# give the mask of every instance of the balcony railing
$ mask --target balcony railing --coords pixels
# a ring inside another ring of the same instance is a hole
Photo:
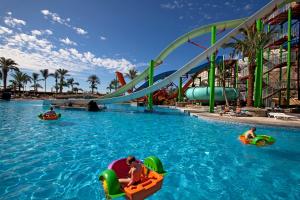
[[[292,3],[287,4],[273,12],[267,19],[267,21],[268,21],[282,13],[287,11],[288,9],[293,7],[297,4],[296,2],[292,2]]]

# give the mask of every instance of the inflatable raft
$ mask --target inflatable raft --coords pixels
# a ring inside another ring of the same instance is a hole
[[[42,114],[38,115],[39,118],[43,120],[56,120],[60,118],[61,116],[61,114],[60,113],[54,114],[50,114],[44,113],[46,114]]]
[[[156,156],[151,156],[146,158],[142,164],[143,172],[140,183],[139,184],[128,186],[122,186],[117,179],[122,178],[127,178],[130,167],[126,163],[126,158],[114,161],[109,165],[107,170],[103,171],[99,176],[99,180],[102,182],[103,188],[107,197],[112,199],[113,198],[117,198],[125,195],[127,199],[134,200],[142,200],[153,194],[161,189],[165,173],[167,173],[163,169],[162,163]]]
[[[245,144],[250,144],[258,146],[272,145],[276,141],[275,138],[271,137],[272,136],[262,135],[258,135],[254,138],[249,140],[245,138],[245,135],[243,134],[239,136],[240,141]]]

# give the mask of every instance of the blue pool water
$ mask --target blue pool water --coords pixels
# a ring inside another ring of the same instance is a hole
[[[110,106],[106,112],[92,113],[81,111],[58,110],[62,113],[62,118],[57,121],[42,121],[37,119],[37,114],[47,109],[43,107],[41,101],[21,102],[0,102],[0,199],[82,199],[86,200],[99,199],[104,199],[104,193],[97,176],[113,160],[132,154],[142,159],[150,155],[156,155],[161,159],[168,174],[165,178],[162,189],[148,199],[170,200],[189,199],[273,199],[300,199],[300,129],[292,129],[258,126],[258,133],[263,133],[276,137],[277,141],[274,145],[262,148],[242,145],[237,139],[238,135],[251,126],[245,125],[201,120],[170,110],[160,109],[158,114],[147,114],[138,109],[127,106]]]

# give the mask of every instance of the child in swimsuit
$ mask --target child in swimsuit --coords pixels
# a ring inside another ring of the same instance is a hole
[[[135,185],[140,183],[143,169],[142,170],[142,165],[138,162],[136,160],[134,156],[128,156],[127,160],[126,161],[127,165],[131,166],[130,167],[129,174],[128,172],[129,177],[127,178],[119,179],[119,182],[122,184],[128,184],[125,186]]]
[[[255,130],[256,132],[256,128],[254,127],[253,127],[244,134],[246,139],[248,140],[252,139],[256,137]]]

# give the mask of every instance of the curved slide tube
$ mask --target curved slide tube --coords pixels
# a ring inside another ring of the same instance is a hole
[[[158,55],[156,59],[154,59],[155,63],[162,63],[165,58],[172,52],[179,47],[184,44],[189,40],[204,34],[209,33],[210,33],[211,29],[210,31],[211,26],[216,26],[217,30],[222,30],[228,28],[230,29],[236,27],[246,20],[246,18],[242,18],[242,19],[233,20],[215,23],[207,25],[202,26],[191,31],[183,35],[174,41],[168,46]],[[124,86],[112,93],[106,95],[102,97],[103,99],[117,96],[122,94],[132,88],[143,80],[148,76],[149,67],[148,67],[138,76]]]
[[[177,70],[170,70],[172,71],[167,71],[159,74],[153,77],[153,81],[155,82],[159,80],[164,79],[166,77],[167,77],[175,72]],[[136,91],[138,91],[147,87],[148,87],[148,83],[149,84],[147,80],[146,82],[144,82],[141,86],[136,89]]]
[[[194,66],[203,61],[212,54],[222,47],[222,45],[226,43],[234,36],[238,34],[241,28],[246,28],[254,24],[257,19],[262,18],[267,14],[272,12],[277,6],[287,1],[283,0],[273,0],[250,17],[246,21],[239,25],[234,29],[219,40],[217,42],[202,53],[194,58],[174,73],[161,81],[147,88],[125,96],[113,97],[115,98],[95,99],[98,103],[114,103],[127,101],[138,98],[144,96],[161,88],[165,86],[174,80],[179,79],[179,77],[191,70]],[[213,25],[208,25],[207,28],[208,30]],[[145,72],[145,76],[148,74]]]
[[[191,87],[193,88],[189,88],[186,92],[186,97],[190,100],[198,100],[205,101],[205,102],[209,101],[210,95],[210,88],[208,87]],[[236,100],[238,97],[238,93],[237,89],[233,88],[225,88],[227,99],[230,101]],[[224,102],[225,100],[223,89],[222,87],[215,87],[215,101],[220,102]]]
[[[115,72],[118,80],[121,85],[122,86],[126,85],[126,82],[122,73],[117,71]],[[130,89],[126,92],[131,93],[132,93],[132,90]]]

